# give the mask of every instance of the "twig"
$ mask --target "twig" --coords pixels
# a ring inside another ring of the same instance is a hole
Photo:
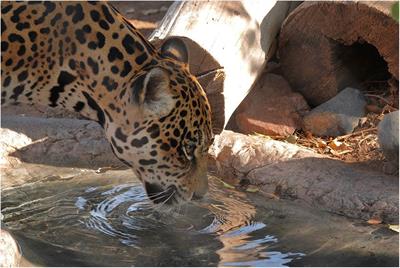
[[[384,98],[378,95],[372,94],[363,94],[368,97],[372,97],[377,98],[385,102],[387,105],[392,106],[391,103]]]
[[[360,145],[366,140],[370,137],[371,137],[371,134],[367,135],[366,137],[362,137],[364,138],[362,139],[357,143]]]
[[[350,137],[356,135],[362,134],[366,132],[376,131],[378,129],[375,127],[367,129],[366,129],[351,133],[346,135],[340,136],[335,139],[340,140],[342,140]]]

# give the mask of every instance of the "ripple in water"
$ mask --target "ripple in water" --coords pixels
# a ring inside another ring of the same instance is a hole
[[[268,223],[255,220],[257,210],[247,199],[244,193],[224,188],[216,179],[210,176],[210,191],[207,197],[200,203],[186,205],[172,209],[151,204],[139,182],[112,185],[113,180],[103,173],[103,179],[90,180],[78,178],[62,182],[50,182],[7,189],[3,191],[3,221],[6,227],[36,249],[33,259],[40,265],[61,265],[124,266],[128,265],[143,266],[282,266],[302,257],[303,253],[280,252],[269,248],[277,244],[279,238],[268,233]]]

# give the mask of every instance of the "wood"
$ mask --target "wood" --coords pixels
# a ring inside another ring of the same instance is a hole
[[[361,89],[372,80],[381,80],[386,81],[392,77],[398,80],[398,60],[399,54],[398,47],[399,25],[390,15],[391,5],[396,2],[338,1],[327,1],[313,2],[304,2],[289,15],[282,26],[279,43],[279,52],[281,67],[292,88],[301,92],[311,105],[318,105],[330,99],[347,86],[353,86]]]
[[[266,57],[279,30],[280,26],[291,4],[280,4],[275,7],[276,1],[252,0],[254,1],[235,1],[231,2],[225,1],[190,1],[176,2],[171,5],[159,27],[151,34],[150,39],[156,46],[164,39],[169,36],[176,36],[181,37],[189,48],[190,70],[196,76],[208,95],[213,113],[213,125],[215,133],[219,133],[224,128],[230,117],[240,103],[245,97],[258,76],[263,70]],[[269,15],[271,11],[274,7],[276,11]]]

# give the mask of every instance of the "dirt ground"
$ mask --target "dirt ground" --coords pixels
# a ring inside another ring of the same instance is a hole
[[[386,114],[398,110],[399,96],[398,82],[393,79],[386,81],[376,81],[376,83],[371,83],[363,93],[367,101],[366,109],[367,113],[352,133],[334,138],[328,137],[317,137],[309,133],[299,130],[291,137],[277,138],[281,140],[290,140],[288,141],[310,149],[316,152],[330,157],[336,159],[351,163],[359,162],[363,162],[374,169],[382,170],[386,173],[391,174],[398,172],[395,166],[398,163],[387,163],[378,141],[378,125]]]

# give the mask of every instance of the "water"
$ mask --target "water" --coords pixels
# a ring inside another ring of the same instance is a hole
[[[169,210],[164,207],[154,207],[148,200],[139,181],[135,179],[130,171],[108,171],[100,175],[85,170],[42,167],[36,165],[15,170],[5,174],[6,179],[2,186],[2,224],[14,235],[21,247],[26,264],[44,266],[259,266],[325,265],[334,266],[356,265],[397,266],[398,260],[394,247],[398,248],[397,235],[377,227],[369,226],[323,212],[315,212],[306,206],[289,201],[269,200],[259,194],[241,192],[224,187],[218,178],[210,176],[210,192],[204,201]],[[21,185],[22,177],[27,178]]]

